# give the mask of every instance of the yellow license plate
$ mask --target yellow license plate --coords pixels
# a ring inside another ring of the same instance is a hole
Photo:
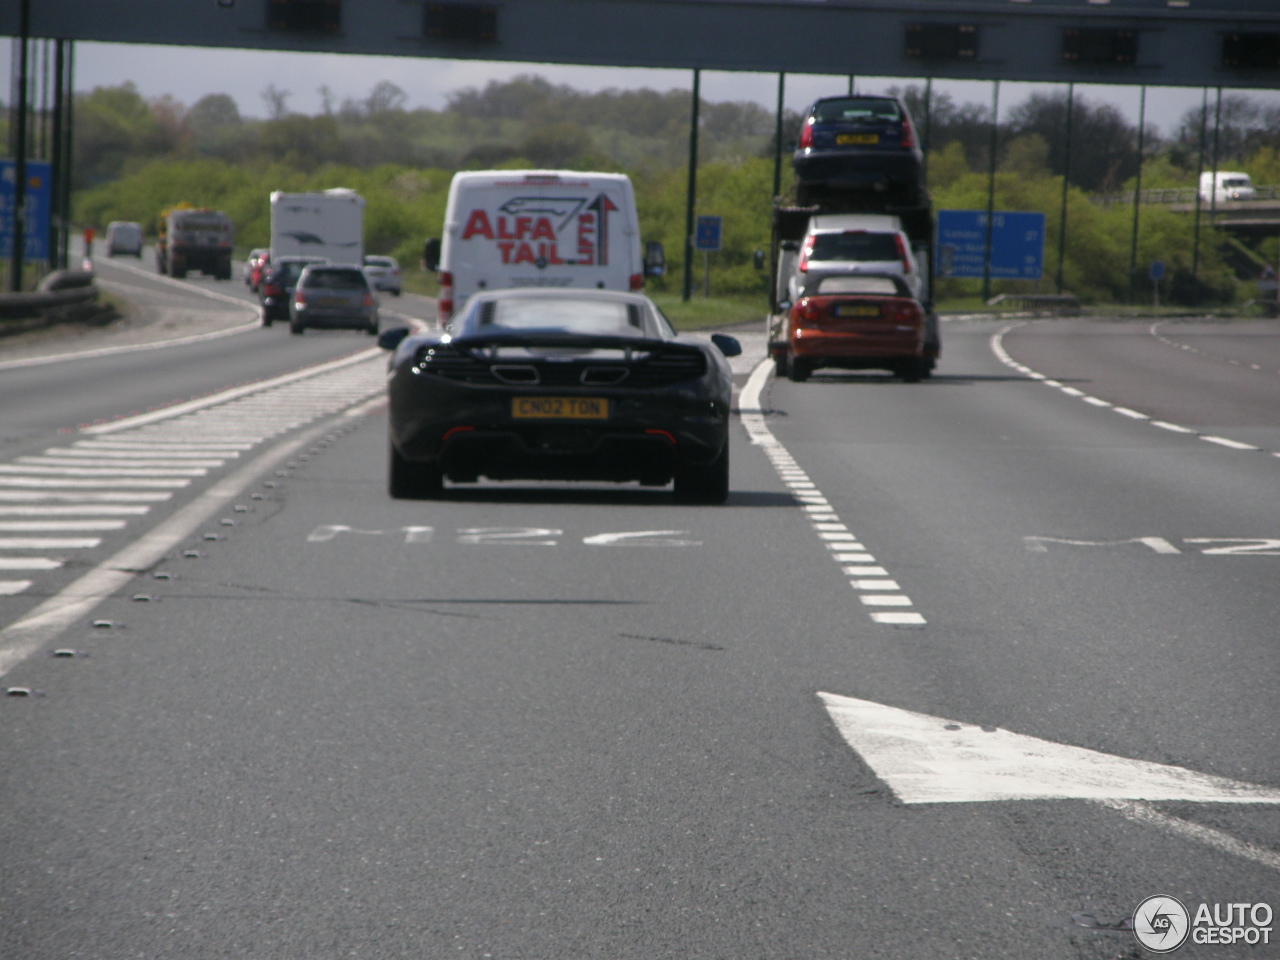
[[[879,305],[871,305],[837,304],[834,309],[835,316],[840,317],[855,317],[857,318],[878,317],[882,314]]]
[[[607,419],[609,415],[609,400],[605,398],[551,397],[514,397],[512,401],[512,417],[518,419],[571,419],[600,420]]]
[[[855,145],[878,144],[879,140],[879,134],[838,134],[835,139],[838,145]]]

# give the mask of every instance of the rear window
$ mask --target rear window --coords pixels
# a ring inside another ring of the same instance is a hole
[[[881,262],[886,261],[899,262],[901,258],[898,247],[896,234],[889,233],[857,232],[815,233],[809,257],[810,261],[866,261]]]
[[[882,98],[853,98],[822,101],[815,105],[814,115],[818,123],[834,122],[881,121],[898,121],[902,115],[900,107],[895,100]]]
[[[343,269],[339,270],[331,269],[317,270],[313,269],[307,276],[306,287],[310,289],[333,289],[338,290],[361,289],[367,289],[367,282],[362,272],[355,269]]]
[[[616,301],[576,299],[513,298],[487,302],[481,305],[479,320],[481,325],[516,330],[553,330],[592,335],[633,335],[644,329],[642,310],[635,304]]]
[[[891,278],[853,275],[851,276],[827,277],[820,279],[817,293],[821,295],[869,295],[898,296],[898,287]]]
[[[366,266],[384,268],[391,268],[395,266],[395,261],[388,257],[366,256],[364,262]]]

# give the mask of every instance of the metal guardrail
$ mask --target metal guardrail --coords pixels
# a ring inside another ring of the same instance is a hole
[[[82,271],[55,271],[42,280],[36,292],[0,293],[0,319],[37,316],[49,309],[97,300],[98,291],[93,282],[93,274]]]
[[[1159,188],[1143,190],[1140,195],[1142,204],[1195,204],[1197,192],[1196,188]],[[1130,191],[1122,194],[1095,195],[1091,197],[1094,203],[1105,206],[1121,204],[1132,205],[1134,201],[1134,193]],[[1259,201],[1280,200],[1280,186],[1274,185],[1255,186],[1255,200]],[[1237,200],[1217,203],[1217,210],[1229,209]],[[1208,209],[1210,205],[1206,202],[1202,202],[1202,209]]]
[[[1007,302],[1028,308],[1035,309],[1053,308],[1061,312],[1078,312],[1080,308],[1079,300],[1075,295],[1065,294],[1000,294],[987,301],[987,306],[997,306]]]

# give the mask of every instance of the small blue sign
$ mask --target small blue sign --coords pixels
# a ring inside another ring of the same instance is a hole
[[[49,256],[48,246],[52,200],[52,181],[51,164],[46,161],[27,160],[25,167],[27,180],[23,240],[24,260],[47,260]],[[14,208],[16,173],[14,160],[0,158],[0,259],[8,260],[13,256]]]
[[[712,215],[696,217],[695,240],[695,248],[702,251],[714,252],[721,250],[721,231],[722,217]]]
[[[999,279],[1040,279],[1042,275],[1045,228],[1045,214],[1034,212],[997,211],[992,214],[990,276]],[[937,276],[983,278],[987,236],[985,211],[942,210],[937,213],[937,245],[936,258]]]
[[[1155,260],[1150,263],[1149,274],[1149,278],[1153,281],[1158,281],[1164,278],[1165,274],[1165,261]]]

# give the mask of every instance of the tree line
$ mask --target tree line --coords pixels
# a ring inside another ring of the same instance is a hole
[[[684,181],[691,107],[687,91],[617,90],[583,92],[530,75],[452,92],[442,110],[408,109],[405,91],[383,80],[363,98],[339,101],[322,87],[323,110],[309,117],[289,110],[290,93],[270,85],[262,94],[269,116],[247,119],[226,94],[210,94],[188,108],[168,97],[146,101],[130,83],[76,95],[76,216],[87,224],[127,218],[149,225],[164,206],[183,201],[221,207],[234,217],[242,243],[266,243],[268,192],[350,186],[367,196],[368,249],[414,262],[423,237],[439,233],[448,181],[455,170],[523,166],[615,170],[629,173],[636,183],[645,238],[663,240],[674,271],[682,269]],[[1056,263],[1056,226],[1066,172],[1071,216],[1063,273],[1072,291],[1091,299],[1114,300],[1127,296],[1129,209],[1092,210],[1088,195],[1130,189],[1137,171],[1138,130],[1115,107],[1076,95],[1071,105],[1072,147],[1067,164],[1065,90],[1035,94],[1003,114],[996,132],[997,202],[1003,209],[1040,209],[1050,216],[1048,263]],[[774,114],[754,102],[700,103],[699,212],[723,215],[727,246],[713,261],[713,287],[722,291],[762,291],[768,281],[751,267],[751,252],[768,246],[775,131]],[[890,90],[905,100],[927,142],[929,184],[937,207],[983,209],[992,138],[990,108],[936,93],[926,101],[923,87]],[[1223,100],[1218,140],[1218,166],[1247,170],[1257,182],[1280,183],[1280,110],[1230,93]],[[1192,186],[1200,158],[1201,114],[1197,107],[1165,138],[1152,128],[1144,133],[1143,186]],[[1142,249],[1169,261],[1172,277],[1190,268],[1177,262],[1193,243],[1179,219],[1164,223],[1164,210],[1144,213]],[[1188,296],[1230,297],[1234,287],[1214,240],[1206,238]],[[783,117],[784,158],[798,134],[801,115],[789,110]],[[1217,104],[1208,103],[1210,133]],[[1275,257],[1265,245],[1258,257]]]

